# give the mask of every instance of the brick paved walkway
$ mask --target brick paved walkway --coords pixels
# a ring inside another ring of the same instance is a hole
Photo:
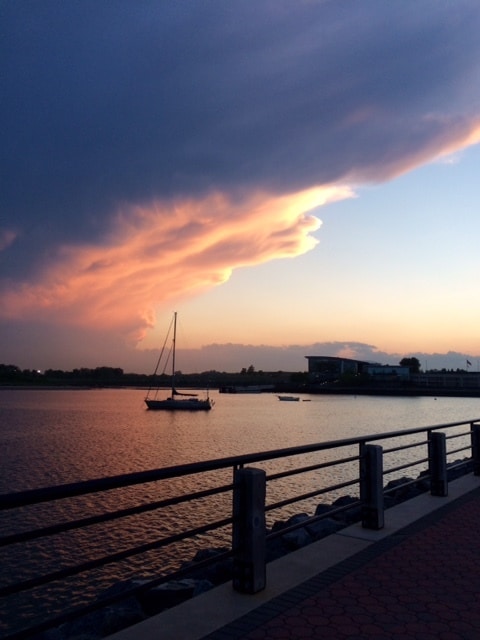
[[[317,638],[349,640],[480,640],[480,488],[449,504],[400,531],[256,609],[243,617],[206,636],[203,640],[287,640]]]

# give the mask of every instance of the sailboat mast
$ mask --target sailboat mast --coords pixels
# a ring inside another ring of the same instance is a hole
[[[174,329],[173,333],[172,354],[172,399],[174,398],[175,392],[175,365],[176,343],[176,332],[177,316],[177,312],[174,312]]]

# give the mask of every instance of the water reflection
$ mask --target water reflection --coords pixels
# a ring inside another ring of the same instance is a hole
[[[214,411],[191,414],[145,411],[142,390],[44,391],[1,390],[0,395],[0,444],[3,456],[0,480],[0,492],[4,493],[146,470],[209,459],[296,446],[395,430],[472,419],[480,415],[480,399],[438,398],[393,398],[322,396],[309,397],[310,402],[280,403],[274,395],[224,395],[217,397]],[[157,539],[176,530],[178,523],[193,529],[213,513],[217,519],[230,516],[231,506],[228,496],[210,496],[195,503],[130,517],[118,523],[96,525],[80,531],[7,548],[0,555],[3,570],[0,582],[5,584],[76,563],[80,549],[83,560],[89,560]],[[203,546],[205,541],[200,537],[192,543],[179,543],[167,550],[161,549],[69,580],[69,594],[61,584],[37,590],[16,599],[14,607],[4,602],[2,615],[17,610],[24,616],[38,615],[41,610],[61,611],[66,602],[80,604],[113,581],[139,575],[152,577],[168,570]],[[191,476],[142,485],[103,494],[65,500],[48,506],[39,505],[7,514],[0,527],[2,535],[35,527],[164,499],[179,492],[189,492],[198,489],[199,477]],[[270,483],[267,494],[267,504],[358,477],[358,464],[352,463],[289,477]],[[261,465],[270,474],[327,461],[339,452],[325,451],[298,459],[271,461]],[[268,515],[269,527],[276,519],[303,510],[312,513],[322,496]],[[213,542],[218,546],[230,544],[230,531],[224,530],[215,534]],[[403,464],[411,453],[392,453],[392,466]],[[218,484],[218,477],[202,477],[202,489]],[[341,453],[346,457],[359,454],[353,446]],[[231,482],[231,474],[225,471],[224,484]]]

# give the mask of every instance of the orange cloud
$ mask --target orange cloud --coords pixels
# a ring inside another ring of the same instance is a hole
[[[321,222],[309,212],[327,202],[353,196],[349,188],[332,186],[314,188],[298,193],[276,197],[264,194],[257,194],[238,202],[218,193],[203,199],[153,203],[149,206],[128,208],[119,213],[109,239],[104,245],[66,246],[59,249],[57,257],[39,276],[36,282],[27,282],[3,292],[2,315],[7,318],[47,320],[54,323],[76,325],[122,332],[137,341],[142,338],[146,329],[153,326],[156,307],[196,294],[226,281],[236,267],[259,264],[277,258],[294,257],[310,250],[318,243],[311,233],[319,228]]]

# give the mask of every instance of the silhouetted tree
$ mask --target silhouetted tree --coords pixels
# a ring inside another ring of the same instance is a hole
[[[411,373],[419,373],[420,369],[420,364],[419,360],[415,357],[405,357],[399,362],[400,366],[407,367],[408,367]]]

